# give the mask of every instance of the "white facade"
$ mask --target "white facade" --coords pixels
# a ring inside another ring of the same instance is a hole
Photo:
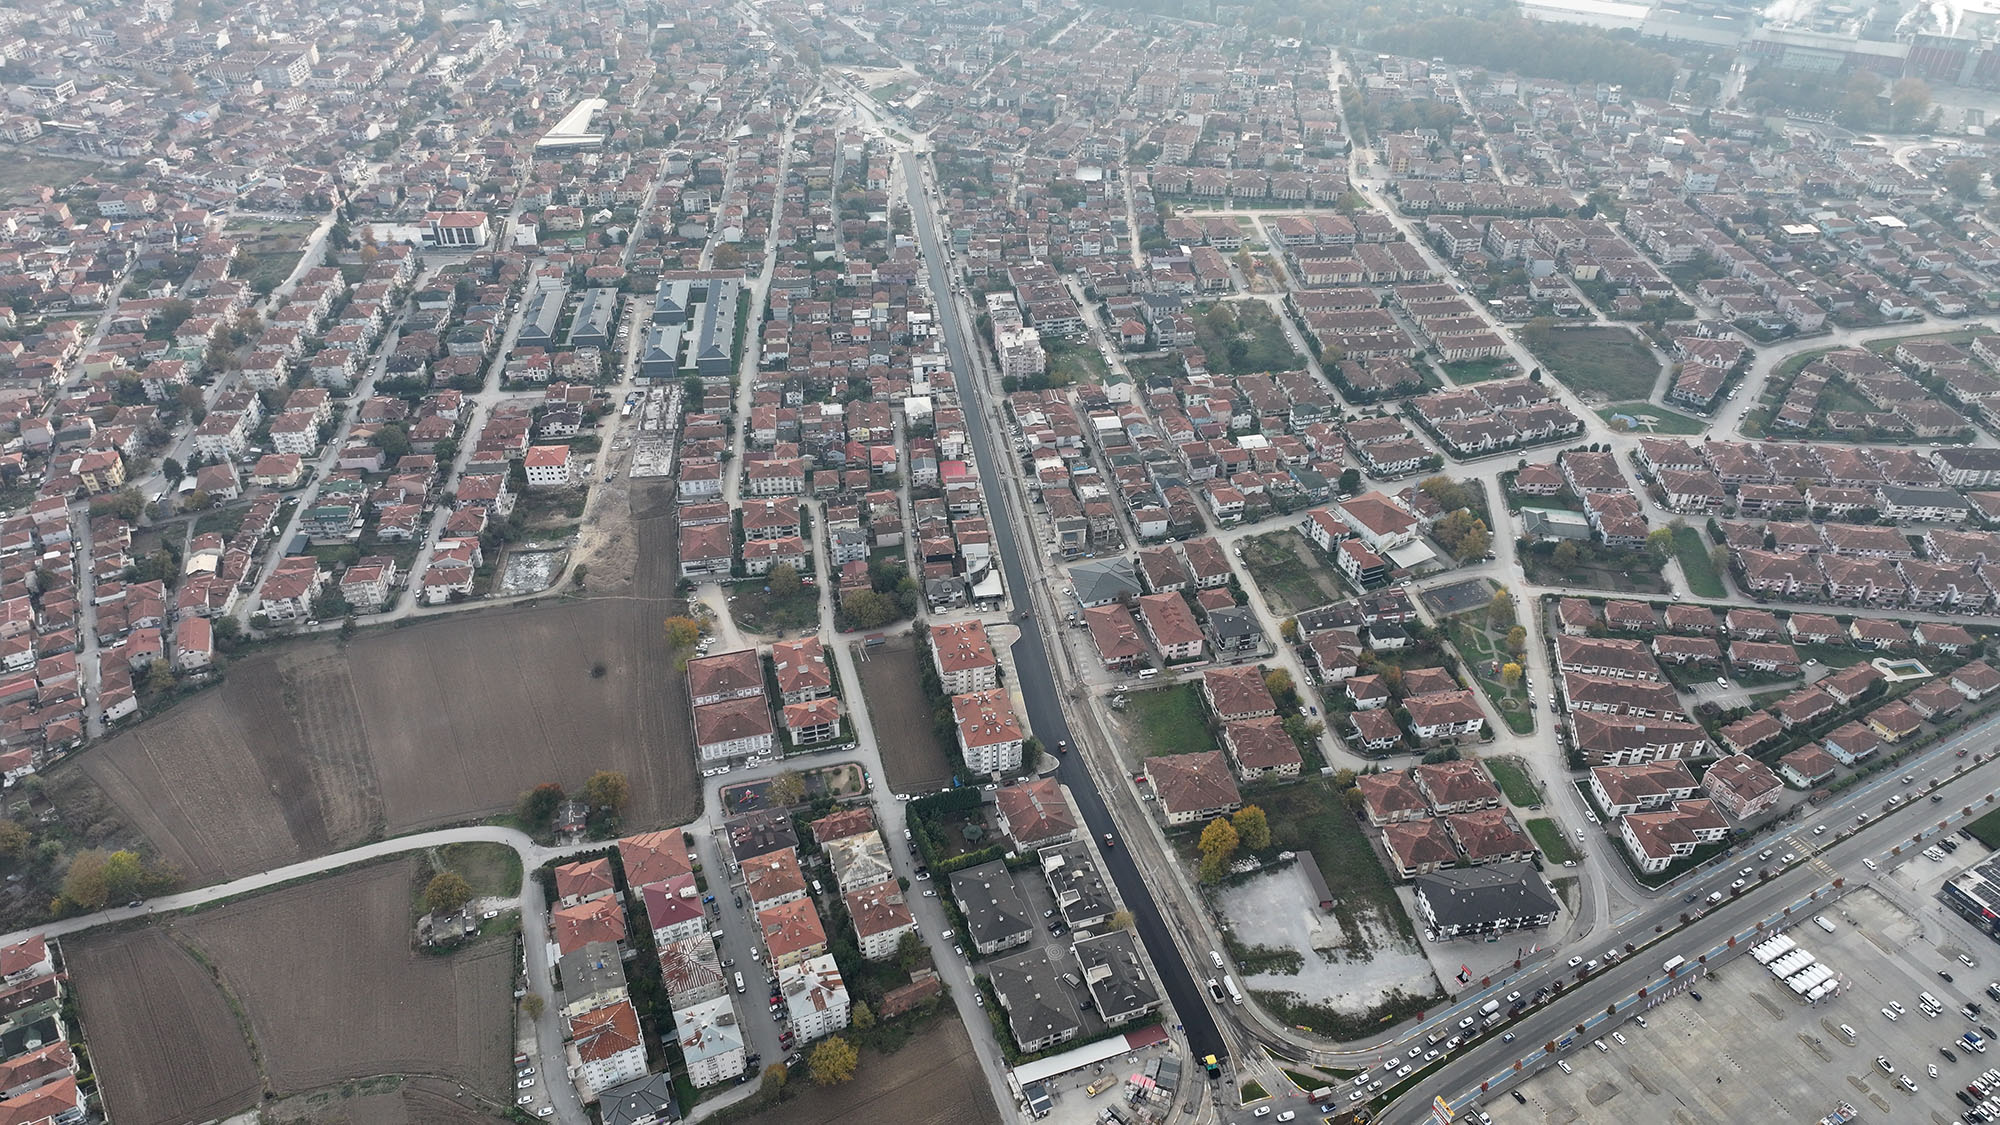
[[[793,1027],[800,1041],[807,1042],[825,1037],[846,1027],[849,1021],[849,996],[834,960],[830,954],[824,954],[797,965],[780,969],[778,979]]]

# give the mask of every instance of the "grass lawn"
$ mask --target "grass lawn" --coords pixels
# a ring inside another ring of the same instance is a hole
[[[1512,360],[1502,357],[1492,357],[1483,359],[1440,364],[1441,370],[1456,384],[1463,385],[1491,380],[1516,374],[1517,370]]]
[[[1135,379],[1141,381],[1154,376],[1172,377],[1185,374],[1185,364],[1175,355],[1127,359],[1125,366]]]
[[[1640,423],[1632,428],[1634,432],[1667,435],[1690,435],[1702,433],[1709,427],[1707,422],[1645,402],[1631,402],[1598,409],[1597,414],[1611,424],[1615,415],[1623,415],[1631,418]]]
[[[1285,339],[1281,323],[1266,303],[1254,300],[1220,302],[1191,309],[1196,328],[1196,343],[1204,350],[1211,371],[1230,375],[1293,370],[1304,366],[1304,361]]]
[[[1331,786],[1317,779],[1288,785],[1258,787],[1244,799],[1265,809],[1275,842],[1287,848],[1302,848],[1313,853],[1335,901],[1334,915],[1349,950],[1359,957],[1367,955],[1365,914],[1370,913],[1393,926],[1407,938],[1414,938],[1414,930],[1384,867],[1358,823]]]
[[[819,615],[817,587],[801,585],[796,595],[783,599],[772,598],[762,577],[735,583],[730,589],[733,597],[729,609],[732,619],[740,628],[753,632],[770,632],[781,629],[808,628],[818,623]]]
[[[1515,658],[1505,647],[1505,630],[1496,631],[1489,627],[1485,608],[1481,608],[1444,619],[1445,632],[1462,657],[1467,670],[1472,674],[1512,731],[1518,734],[1532,733],[1535,725],[1528,694],[1518,682],[1510,686],[1503,681],[1497,669]]]
[[[1484,759],[1485,764],[1507,799],[1517,806],[1526,807],[1542,803],[1542,796],[1519,759],[1505,756]]]
[[[1844,668],[1868,662],[1876,655],[1873,651],[1860,649],[1845,645],[1827,645],[1808,644],[1794,646],[1801,661],[1816,660],[1821,664],[1833,668]]]
[[[2000,847],[2000,809],[1996,809],[1964,826],[1965,830],[1969,832],[1980,842],[1990,848]]]
[[[1100,353],[1092,346],[1071,344],[1065,341],[1052,340],[1048,349],[1048,363],[1052,383],[1058,385],[1081,384],[1101,384],[1108,373],[1108,366]]]
[[[1209,731],[1198,687],[1190,683],[1151,691],[1128,693],[1125,713],[1141,740],[1141,757],[1170,754],[1202,753],[1219,749]]]
[[[1549,862],[1559,864],[1576,859],[1576,853],[1558,824],[1550,818],[1534,818],[1526,821],[1525,826]]]
[[[1295,532],[1281,531],[1239,541],[1245,563],[1258,590],[1274,614],[1287,616],[1337,600],[1341,591],[1332,573],[1322,566],[1307,542]]]
[[[1674,530],[1674,547],[1692,595],[1705,598],[1720,598],[1726,595],[1725,586],[1709,555],[1709,550],[1700,532],[1693,527],[1683,526]]]
[[[1575,566],[1566,569],[1556,563],[1550,555],[1530,550],[1520,555],[1526,579],[1532,584],[1555,587],[1584,587],[1638,593],[1666,594],[1670,588],[1644,551],[1602,548],[1586,543],[1579,543],[1579,558]]]
[[[485,843],[455,843],[439,849],[436,860],[446,868],[457,872],[467,880],[477,894],[510,897],[520,893],[523,876],[522,862],[518,852],[504,845]]]
[[[1241,1089],[1241,1104],[1246,1104],[1269,1097],[1268,1093],[1260,1083],[1255,1080],[1251,1080],[1243,1085]]]
[[[1651,395],[1660,373],[1660,365],[1639,335],[1623,328],[1597,327],[1570,329],[1530,327],[1521,334],[1526,345],[1543,362],[1551,374],[1579,393],[1591,393],[1614,402],[1644,400]]]

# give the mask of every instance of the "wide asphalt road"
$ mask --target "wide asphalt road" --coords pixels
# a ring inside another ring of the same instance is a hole
[[[1179,954],[1148,888],[1126,849],[1101,848],[1103,859],[1172,1002],[1195,1057],[1228,1054],[1202,989]],[[1002,482],[1008,470],[986,425],[984,393],[955,310],[940,317],[958,388],[968,403],[964,412],[979,475],[989,504],[996,508],[1009,503]],[[1021,639],[1011,648],[1017,678],[1033,732],[1049,747],[1057,740],[1074,741],[1064,716],[1037,616],[1021,623]],[[939,305],[954,303],[947,260],[917,157],[902,153],[914,223]],[[1089,831],[1100,839],[1117,828],[1088,771],[1077,758],[1061,757],[1056,775],[1068,787]],[[1003,516],[989,521],[999,552],[1005,582],[1016,606],[1030,606],[1029,586],[1016,541],[1013,520]]]
[[[1429,1117],[1432,1095],[1442,1095],[1458,1109],[1504,1096],[1502,1083],[1518,1060],[1525,1076],[1553,1065],[1556,1057],[1542,1053],[1545,1045],[1573,1033],[1578,1022],[1588,1027],[1569,1049],[1578,1049],[1643,1008],[1636,991],[1646,987],[1652,1000],[1668,983],[1662,964],[1678,954],[1692,964],[1705,952],[1712,962],[1746,952],[1760,920],[1771,926],[1803,923],[1831,900],[1834,879],[1844,879],[1843,891],[1865,884],[1921,851],[1930,842],[1990,810],[1988,798],[2000,793],[2000,754],[1977,766],[1955,756],[1961,746],[1983,752],[1990,747],[1993,719],[1964,731],[1917,759],[1816,809],[1789,831],[1774,833],[1715,865],[1728,870],[1679,886],[1700,898],[1693,904],[1672,897],[1619,928],[1618,938],[1637,944],[1654,938],[1654,925],[1677,926],[1681,912],[1701,909],[1710,890],[1723,890],[1726,898],[1680,932],[1606,967],[1581,984],[1567,964],[1553,963],[1504,987],[1532,996],[1536,989],[1560,979],[1569,985],[1558,997],[1504,1028],[1516,1036],[1511,1044],[1490,1036],[1433,1074],[1382,1116],[1386,1122],[1414,1122]],[[1800,862],[1767,880],[1751,883],[1739,897],[1728,897],[1729,881],[1741,866],[1766,867],[1751,849],[1767,846],[1799,855]],[[1942,803],[1927,799],[1930,780],[1948,776],[1959,778],[1940,790]],[[1881,805],[1893,794],[1910,800],[1886,815]],[[1457,1016],[1480,1001],[1474,996],[1448,1014]],[[1814,837],[1812,827],[1827,824],[1827,834]],[[1619,1004],[1617,1017],[1606,1016],[1607,1005]],[[1485,1099],[1480,1097],[1481,1082],[1493,1085]],[[1725,949],[1731,935],[1739,938],[1735,950]],[[1924,833],[1924,843],[1911,844],[1917,833]],[[1402,1049],[1424,1041],[1413,1036]],[[1818,905],[1806,900],[1818,890]],[[1366,1077],[1382,1078],[1379,1067]],[[1900,844],[1903,856],[1889,854]],[[1685,977],[1670,983],[1684,988]]]

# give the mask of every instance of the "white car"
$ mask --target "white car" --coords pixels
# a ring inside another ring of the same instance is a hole
[[[1873,871],[1879,869],[1878,864],[1871,858],[1863,858],[1863,864],[1867,869]]]
[[[1574,956],[1568,960],[1568,966],[1572,968],[1580,966],[1583,960],[1580,956]]]
[[[531,1077],[517,1081],[517,1089],[528,1089],[536,1085],[536,1079]]]
[[[1398,1069],[1396,1073],[1398,1078],[1407,1078],[1413,1071],[1413,1067],[1406,1064]]]
[[[1900,1018],[1899,1013],[1886,1006],[1880,1010],[1884,1016],[1893,1022]]]
[[[1259,1117],[1268,1116],[1272,1111],[1272,1107],[1267,1105],[1258,1107],[1254,1112],[1254,1116]]]
[[[1621,1032],[1613,1031],[1612,1038],[1621,1045],[1625,1045],[1629,1042]]]

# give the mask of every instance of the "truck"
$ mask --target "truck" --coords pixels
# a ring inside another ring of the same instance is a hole
[[[1232,976],[1224,975],[1223,982],[1232,1002],[1237,1005],[1241,1005],[1244,1001],[1244,997]]]
[[[1087,1097],[1093,1098],[1116,1083],[1115,1077],[1107,1076],[1094,1081],[1086,1087]]]
[[[1311,1091],[1308,1096],[1313,1102],[1323,1104],[1334,1095],[1333,1087],[1327,1086],[1322,1086]]]

